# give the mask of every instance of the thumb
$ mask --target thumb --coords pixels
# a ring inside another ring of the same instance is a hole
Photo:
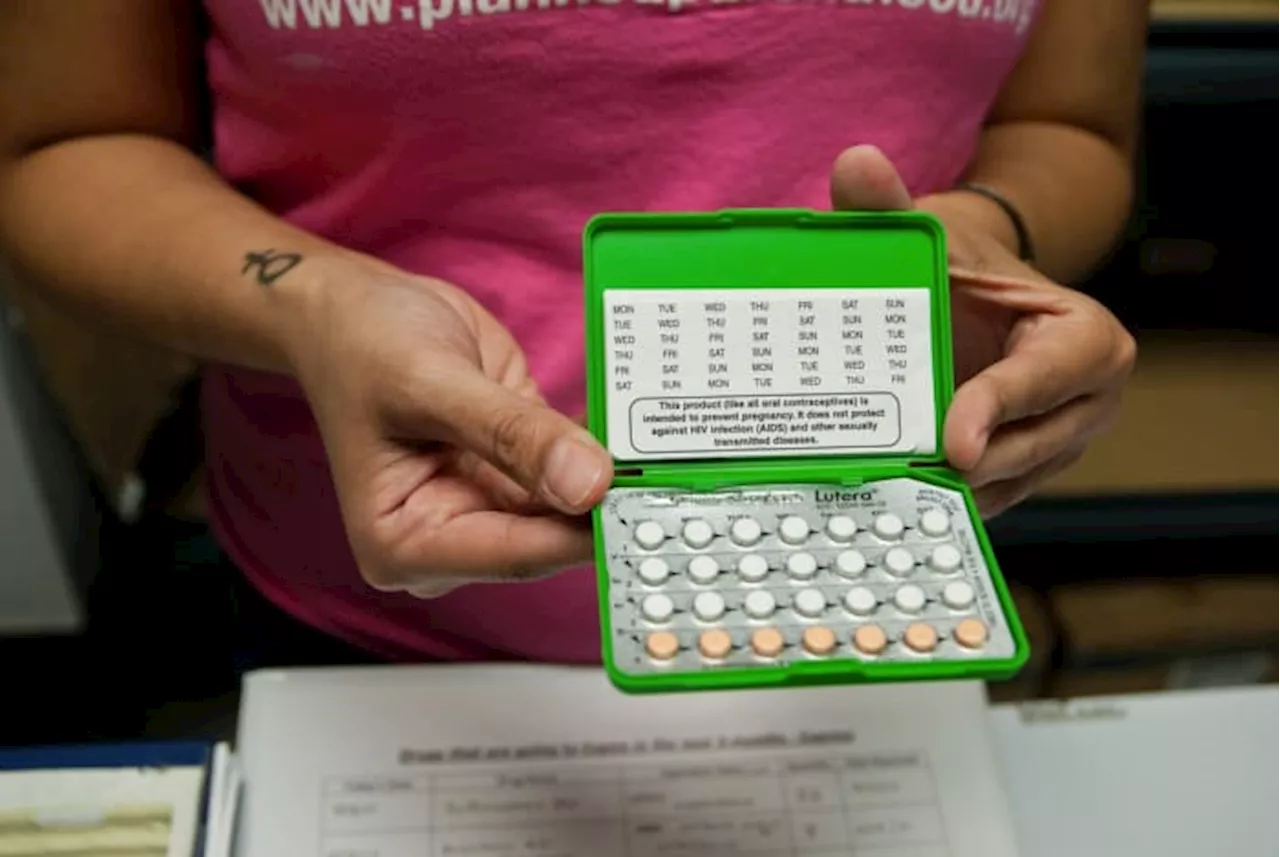
[[[612,480],[612,457],[582,426],[547,405],[502,386],[470,367],[447,370],[439,366],[433,391],[423,400],[430,402],[431,421],[439,425],[451,443],[472,452],[506,474],[521,487],[568,515],[583,514],[599,502]]]
[[[836,158],[831,177],[831,194],[833,208],[837,210],[901,210],[914,208],[913,200],[892,163],[876,146],[860,145],[845,150]]]

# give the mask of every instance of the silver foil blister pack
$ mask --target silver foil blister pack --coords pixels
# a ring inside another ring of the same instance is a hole
[[[786,665],[799,660],[835,660],[937,662],[1010,657],[1016,646],[961,493],[912,478],[893,478],[852,486],[808,484],[756,486],[703,492],[684,489],[614,488],[604,500],[601,517],[606,555],[612,656],[616,667],[630,674]]]

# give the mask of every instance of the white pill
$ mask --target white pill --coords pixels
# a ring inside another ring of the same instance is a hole
[[[904,530],[904,524],[901,518],[892,513],[882,513],[875,518],[871,527],[877,536],[886,540],[893,540],[901,536]]]
[[[959,610],[965,609],[971,606],[975,600],[976,594],[972,586],[964,581],[953,581],[944,588],[942,595],[942,599],[949,607]]]
[[[687,571],[690,578],[695,582],[701,584],[708,584],[714,581],[719,573],[719,567],[717,561],[712,557],[705,555],[700,555],[694,557],[688,564]]]
[[[772,594],[764,590],[754,590],[747,594],[743,603],[743,609],[751,618],[762,619],[772,615],[776,608],[776,600]]]
[[[884,567],[891,573],[900,577],[905,576],[911,572],[915,565],[915,561],[911,552],[905,548],[895,547],[885,553],[883,559]]]
[[[791,544],[801,544],[807,539],[811,532],[807,521],[798,516],[789,516],[782,519],[779,525],[779,537],[784,541]]]
[[[661,546],[666,537],[663,528],[658,523],[651,521],[644,521],[637,526],[634,533],[634,539],[641,547],[647,550],[652,550]]]
[[[804,589],[794,595],[793,606],[797,613],[809,617],[818,617],[826,610],[826,599],[822,592],[816,589]]]
[[[923,609],[926,602],[926,596],[924,590],[915,585],[905,585],[898,589],[894,597],[895,604],[899,610],[908,613],[915,613]]]
[[[686,544],[695,549],[702,549],[711,543],[715,536],[713,528],[706,521],[695,519],[685,523],[682,532],[682,537]]]
[[[876,597],[872,591],[864,587],[855,587],[846,594],[844,601],[846,607],[852,614],[863,616],[872,614],[876,609],[878,603]]]
[[[750,554],[741,558],[738,564],[738,572],[741,578],[748,582],[758,582],[762,580],[768,575],[769,569],[768,563],[762,556],[755,554]]]
[[[918,525],[923,534],[933,537],[944,536],[950,529],[950,517],[946,512],[940,509],[932,508],[921,514]]]
[[[826,526],[827,535],[833,540],[839,542],[846,542],[853,538],[857,531],[856,522],[850,517],[846,515],[835,515],[828,519]]]
[[[754,545],[762,537],[762,527],[754,518],[739,518],[732,523],[730,533],[732,540],[737,544],[743,546]]]
[[[658,585],[664,582],[670,573],[669,566],[662,558],[650,557],[642,561],[638,569],[638,574],[642,581],[650,585]]]
[[[836,569],[840,574],[851,577],[857,576],[863,573],[868,565],[865,557],[859,550],[845,550],[838,555],[835,562]]]
[[[932,551],[929,561],[930,566],[938,572],[947,573],[953,572],[961,566],[962,556],[960,552],[955,546],[947,544],[939,546]]]
[[[724,598],[716,592],[702,592],[694,599],[693,610],[696,616],[703,621],[712,621],[719,618],[724,613],[726,606]]]
[[[790,575],[795,578],[806,579],[813,577],[818,568],[817,560],[812,554],[805,552],[799,552],[787,557],[787,568]]]
[[[655,594],[647,596],[642,604],[642,612],[649,621],[660,623],[669,620],[674,612],[674,604],[671,598],[662,594]]]

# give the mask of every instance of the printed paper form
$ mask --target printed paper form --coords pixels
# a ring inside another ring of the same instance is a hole
[[[247,784],[237,853],[242,857],[444,857],[448,855],[511,855],[515,857],[657,857],[663,855],[778,857],[1014,857],[1012,830],[992,754],[981,685],[968,683],[627,697],[612,689],[597,671],[535,667],[445,667],[262,673],[247,681],[240,730],[240,754]]]
[[[1142,692],[1131,695],[1034,702],[993,708],[990,719],[1024,852],[1037,857],[1207,857],[1257,857],[1280,854],[1276,809],[1280,802],[1275,763],[1280,750],[1276,726],[1279,710],[1276,684],[1179,691]]]
[[[603,346],[609,446],[617,458],[631,460],[882,453],[925,454],[936,449],[935,408],[929,291],[921,288],[873,289],[817,289],[606,290]]]

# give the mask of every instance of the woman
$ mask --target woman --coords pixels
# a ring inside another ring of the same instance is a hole
[[[954,299],[960,386],[945,425],[946,454],[973,484],[986,514],[997,514],[1072,463],[1112,416],[1135,353],[1132,339],[1099,304],[1065,287],[1096,265],[1116,238],[1128,210],[1146,20],[1141,0],[205,0],[203,11],[166,0],[11,1],[0,7],[0,232],[7,257],[48,296],[103,322],[117,324],[203,360],[211,520],[229,556],[260,593],[303,624],[375,657],[401,660],[506,657],[594,663],[600,655],[585,515],[611,480],[610,458],[577,423],[584,404],[578,235],[598,210],[706,210],[732,206],[928,209],[946,224],[955,267],[1014,280],[1003,287],[959,278]],[[213,165],[198,157],[207,90],[212,111]]]

